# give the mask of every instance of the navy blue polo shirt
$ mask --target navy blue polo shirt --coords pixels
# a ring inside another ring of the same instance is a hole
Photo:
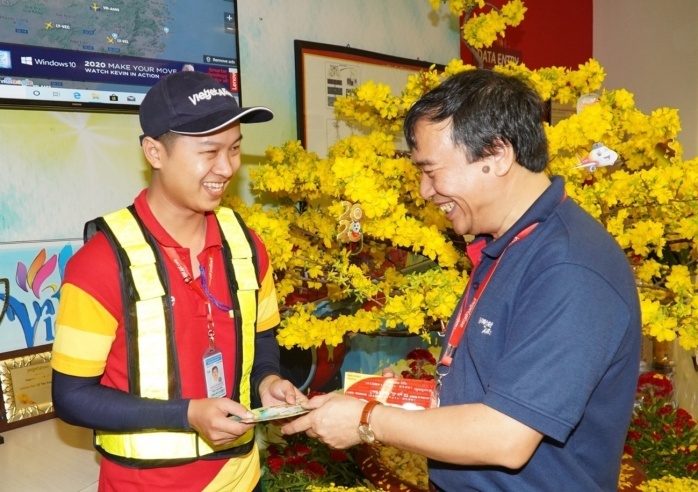
[[[488,241],[482,250],[481,261],[472,274],[471,296],[497,258],[501,259],[470,319],[467,330],[457,351],[441,392],[441,406],[481,402],[544,434],[543,441],[529,462],[521,469],[463,467],[430,460],[430,479],[445,491],[479,490],[484,491],[616,491],[622,452],[633,404],[639,368],[641,321],[638,295],[634,277],[625,254],[603,226],[571,199],[564,199],[564,180],[554,176],[551,185],[514,226],[498,239],[479,238],[475,241]],[[534,222],[539,223],[526,238],[512,245],[502,254],[515,235]],[[453,316],[445,340],[452,329]]]

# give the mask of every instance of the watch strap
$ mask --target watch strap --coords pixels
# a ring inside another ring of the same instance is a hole
[[[372,400],[365,405],[361,416],[360,425],[370,426],[371,415],[375,407],[382,403],[376,400]]]

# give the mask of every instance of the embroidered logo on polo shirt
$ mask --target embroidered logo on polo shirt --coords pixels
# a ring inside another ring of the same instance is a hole
[[[480,317],[477,322],[477,323],[483,327],[481,333],[487,335],[491,335],[492,332],[493,322],[486,319],[482,317]]]

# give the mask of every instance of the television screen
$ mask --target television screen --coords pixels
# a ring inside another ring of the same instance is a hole
[[[206,73],[223,83],[239,98],[240,91],[236,1],[232,0],[181,1],[175,0],[110,0],[97,2],[87,1],[42,0],[38,1],[0,1],[0,106],[45,109],[70,109],[92,111],[136,112],[147,90],[161,77],[182,70],[194,70]]]

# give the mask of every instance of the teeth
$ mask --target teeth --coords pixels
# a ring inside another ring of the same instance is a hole
[[[444,204],[440,205],[441,210],[448,214],[451,210],[452,211],[455,206],[456,205],[452,202],[451,202]]]
[[[220,191],[223,189],[224,185],[223,183],[204,183],[204,187],[213,191]]]

